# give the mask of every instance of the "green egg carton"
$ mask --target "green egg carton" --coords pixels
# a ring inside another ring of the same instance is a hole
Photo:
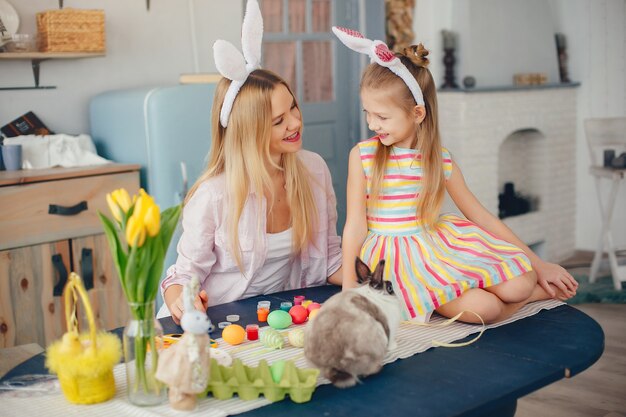
[[[211,362],[209,385],[202,396],[212,393],[213,397],[222,400],[230,399],[236,392],[241,400],[255,400],[262,394],[271,402],[282,401],[287,393],[294,403],[301,403],[309,401],[316,387],[316,383],[319,373],[319,369],[300,369],[296,367],[293,361],[279,361],[270,367],[266,360],[261,360],[256,367],[250,367],[243,364],[241,360],[235,359],[232,365],[227,367],[219,365],[213,358]]]

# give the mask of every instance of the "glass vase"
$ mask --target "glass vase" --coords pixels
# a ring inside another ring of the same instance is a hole
[[[143,406],[148,406],[161,404],[166,401],[166,386],[155,378],[158,360],[158,355],[163,346],[163,330],[159,322],[154,317],[154,301],[146,303],[129,303],[131,318],[124,330],[123,337],[123,345],[127,379],[127,389],[129,401],[134,405]]]

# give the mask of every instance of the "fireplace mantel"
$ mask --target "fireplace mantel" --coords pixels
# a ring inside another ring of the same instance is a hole
[[[540,198],[540,211],[507,218],[504,220],[527,245],[544,244],[543,257],[556,262],[568,256],[575,250],[575,168],[577,83],[548,88],[525,88],[491,89],[464,91],[442,91],[438,92],[440,123],[440,129],[443,143],[451,152],[453,158],[460,168],[469,187],[486,208],[496,216],[498,212],[499,174],[499,151],[501,146],[513,133],[528,130],[538,131],[543,136],[540,157],[547,162],[536,165],[537,174],[545,184],[542,188],[547,190]]]

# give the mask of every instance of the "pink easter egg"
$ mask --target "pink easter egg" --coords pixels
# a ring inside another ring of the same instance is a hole
[[[308,305],[307,309],[310,315],[311,311],[321,308],[321,305],[319,303],[313,302]]]

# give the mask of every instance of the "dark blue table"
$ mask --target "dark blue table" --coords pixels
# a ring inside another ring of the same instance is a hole
[[[604,347],[604,332],[595,321],[577,309],[564,305],[494,329],[488,329],[476,343],[462,348],[434,348],[409,358],[386,365],[379,374],[365,378],[361,384],[349,389],[340,390],[330,385],[323,385],[317,388],[310,403],[296,404],[287,399],[240,415],[242,416],[303,417],[338,416],[512,416],[515,411],[517,399],[567,376],[574,376],[592,365],[602,354]],[[262,299],[272,300],[272,308],[278,307],[281,301],[292,301],[295,294],[303,294],[309,299],[322,302],[340,289],[333,286],[324,286],[252,298],[209,308],[209,316],[214,323],[224,321],[227,314],[240,314],[240,324],[256,323],[256,302]],[[38,355],[9,372],[3,379],[30,373],[41,373],[43,369],[43,355]],[[168,318],[161,320],[165,333],[176,333],[182,330]],[[218,338],[222,333],[217,328],[212,337]]]

